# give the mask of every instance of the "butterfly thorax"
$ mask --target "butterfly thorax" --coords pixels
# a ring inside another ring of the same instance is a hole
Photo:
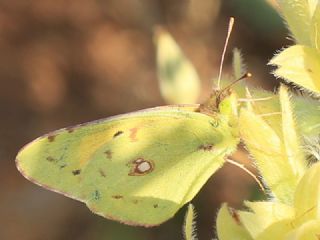
[[[198,110],[199,112],[210,116],[214,118],[219,118],[223,117],[228,123],[228,126],[232,128],[232,132],[234,136],[238,136],[238,106],[237,97],[235,93],[230,89],[226,89],[222,90],[214,90],[208,100],[199,106]]]

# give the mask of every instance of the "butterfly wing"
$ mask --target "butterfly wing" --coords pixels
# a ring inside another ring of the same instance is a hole
[[[35,140],[26,146],[18,153],[16,162],[19,170],[28,179],[44,187],[86,203],[93,212],[107,218],[133,225],[153,226],[161,223],[172,217],[181,206],[190,201],[213,173],[222,166],[225,156],[234,151],[239,140],[234,136],[224,115],[218,114],[214,117],[195,112],[196,106],[170,106],[145,110],[118,116],[59,130],[43,136]]]

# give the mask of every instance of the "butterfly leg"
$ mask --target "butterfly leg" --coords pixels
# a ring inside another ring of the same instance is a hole
[[[263,185],[256,175],[253,173],[242,164],[230,159],[226,159],[227,162],[243,170],[252,177],[259,186],[261,190],[265,193],[266,193],[266,191]]]

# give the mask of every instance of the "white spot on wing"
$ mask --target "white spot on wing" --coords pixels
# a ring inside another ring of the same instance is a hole
[[[154,163],[150,160],[146,160],[143,158],[139,158],[129,163],[132,167],[129,173],[129,176],[141,176],[149,173],[153,171],[154,167]]]
[[[137,165],[137,169],[142,173],[149,171],[150,171],[151,167],[152,168],[150,163],[145,161],[143,162],[142,162]]]

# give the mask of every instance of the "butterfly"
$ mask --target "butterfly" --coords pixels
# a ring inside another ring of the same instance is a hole
[[[225,157],[229,155],[235,150],[239,140],[237,133],[237,125],[233,118],[233,108],[236,103],[235,96],[229,93],[223,93],[227,94],[217,104],[216,110],[213,105],[187,105],[158,107],[95,121],[66,128],[49,133],[35,140],[24,147],[18,154],[16,158],[16,163],[19,170],[27,179],[41,186],[85,203],[96,214],[128,224],[135,225],[150,226],[157,225],[172,217],[180,207],[191,200],[213,173],[223,165]]]
[[[107,218],[131,225],[150,226],[158,225],[172,217],[183,205],[191,200],[214,172],[224,164],[225,160],[236,148],[239,141],[238,127],[237,96],[228,88],[221,90],[215,90],[211,96],[204,104],[174,105],[153,108],[103,119],[58,130],[45,135],[33,141],[20,150],[16,158],[16,164],[19,171],[29,180],[41,186],[85,203],[92,212]],[[231,19],[228,31],[228,41],[233,23]],[[223,57],[220,67],[219,80],[221,76]]]

